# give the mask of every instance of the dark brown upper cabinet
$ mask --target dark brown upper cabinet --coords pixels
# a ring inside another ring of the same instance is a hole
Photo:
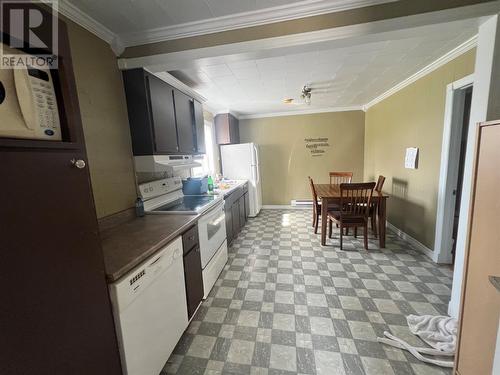
[[[231,144],[236,144],[240,142],[239,131],[239,123],[238,119],[229,113],[225,113],[216,115],[214,120],[215,124],[216,140],[218,145]]]
[[[197,149],[195,146],[195,140],[192,109],[192,100],[190,97],[179,91],[174,89],[175,116],[177,125],[177,133],[179,152],[186,154],[196,153]]]
[[[149,100],[151,109],[151,119],[153,131],[154,151],[157,153],[170,153],[185,152],[179,147],[177,136],[177,128],[173,94],[175,93],[170,86],[156,77],[152,76],[147,76],[147,82],[149,90]]]
[[[204,121],[202,104],[196,100],[192,100],[193,110],[193,116],[195,124],[196,145],[198,153],[202,154],[206,152],[205,143]]]
[[[205,152],[204,141],[204,133],[202,105],[192,98],[171,86],[157,77],[140,68],[124,71],[123,75],[128,109],[133,151],[134,155],[171,154],[199,154]]]

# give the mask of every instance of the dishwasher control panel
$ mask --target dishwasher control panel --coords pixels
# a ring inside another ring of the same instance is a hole
[[[132,303],[137,296],[161,274],[170,268],[172,265],[177,264],[176,260],[180,258],[182,263],[183,250],[182,245],[182,238],[179,237],[159,251],[121,278],[114,283],[110,284],[110,295],[114,308],[121,310],[126,309],[127,306]]]

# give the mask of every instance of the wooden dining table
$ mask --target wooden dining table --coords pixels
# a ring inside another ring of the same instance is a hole
[[[340,185],[328,184],[314,184],[317,196],[321,201],[321,245],[326,246],[327,222],[328,206],[335,204],[340,205]],[[378,222],[378,228],[379,248],[385,248],[386,236],[386,201],[389,196],[387,194],[374,191],[372,197],[372,202],[377,202],[378,204],[377,214]]]

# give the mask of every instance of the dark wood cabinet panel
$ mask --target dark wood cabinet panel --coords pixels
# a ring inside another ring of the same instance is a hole
[[[196,152],[194,131],[193,123],[192,100],[191,98],[178,90],[174,89],[175,115],[177,127],[178,143],[178,149],[179,153],[192,154]]]
[[[198,226],[196,225],[183,234],[182,236],[184,259],[184,269],[186,292],[186,296],[188,317],[191,318],[194,313],[203,299],[204,291],[202,272],[201,259],[199,245]]]
[[[72,152],[58,152],[48,150],[41,152],[0,149],[0,175],[9,177],[9,183],[3,186],[2,191],[9,199],[5,201],[0,212],[1,248],[0,262],[4,265],[0,278],[3,285],[16,285],[5,289],[4,296],[6,302],[0,310],[0,330],[6,343],[0,353],[0,374],[121,374],[117,344],[106,282],[96,216],[91,192],[88,168],[79,169],[72,166],[70,159],[86,160],[84,151]],[[58,193],[53,196],[47,192]]]
[[[196,100],[192,100],[193,108],[193,114],[195,130],[196,139],[196,143],[197,153],[202,154],[206,153],[205,142],[205,132],[203,112],[203,108],[201,103]]]
[[[243,227],[245,226],[249,213],[248,186],[245,184],[234,191],[225,197],[226,230],[228,245],[235,238],[236,238]]]
[[[183,253],[185,254],[194,247],[198,246],[199,243],[198,226],[196,225],[187,231],[182,235],[183,249]]]
[[[245,221],[247,221],[249,217],[250,209],[249,197],[248,190],[244,195],[245,213]]]
[[[218,145],[240,143],[239,134],[239,120],[229,113],[225,113],[223,114],[218,114],[214,119],[215,128],[216,136],[216,141]]]
[[[232,204],[232,214],[233,232],[233,236],[236,238],[240,230],[240,225],[239,204],[239,200],[238,200]]]
[[[74,167],[71,160],[82,160],[87,162],[78,100],[72,66],[66,24],[59,21],[59,66],[56,92],[62,94],[61,119],[64,123],[63,134],[66,142],[56,142],[0,139],[0,173],[8,182],[2,185],[2,194],[5,198],[0,211],[0,263],[3,267],[0,273],[0,282],[6,286],[3,297],[5,302],[0,309],[0,329],[3,344],[0,351],[0,371],[1,375],[34,374],[46,375],[73,374],[120,375],[121,369],[112,313],[105,276],[104,265],[94,204],[92,197],[88,167],[80,163],[81,169]]]
[[[175,153],[180,151],[180,145],[178,145],[178,139],[181,135],[176,126],[176,117],[174,103],[173,91],[170,86],[158,78],[150,75],[147,78],[149,93],[149,100],[151,104],[151,111],[155,149],[156,153]]]
[[[240,230],[243,228],[246,222],[245,207],[245,201],[244,194],[239,200],[239,216]]]
[[[235,117],[233,115],[229,114],[228,119],[229,117],[229,143],[231,143],[235,144],[240,142],[239,129],[239,120]]]
[[[232,241],[234,237],[233,232],[233,227],[232,210],[232,206],[228,205],[226,200],[225,211],[226,231],[226,236],[227,242],[229,245]]]
[[[153,131],[149,97],[149,92],[147,85],[144,69],[133,69],[123,72],[123,78],[127,103],[128,115],[132,141],[133,155],[146,155],[155,153],[154,144],[154,136]]]
[[[132,69],[123,72],[125,91],[126,95],[133,150],[134,155],[171,154],[194,154],[205,153],[204,125],[202,104],[168,84],[159,78],[141,69]]]
[[[235,238],[236,238],[245,225],[247,221],[250,211],[248,195],[248,186],[246,183],[225,197],[224,198],[226,217],[226,236],[228,245]]]
[[[204,292],[202,273],[200,250],[198,245],[188,251],[188,252],[184,257],[184,266],[186,290],[186,294],[188,313],[188,318],[191,318],[198,307],[203,298]]]

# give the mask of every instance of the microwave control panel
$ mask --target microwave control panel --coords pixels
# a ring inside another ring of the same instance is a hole
[[[47,72],[36,69],[28,69],[28,82],[34,97],[35,104],[36,120],[40,127],[40,131],[45,137],[61,140],[61,134],[59,116],[56,96],[51,77]]]

